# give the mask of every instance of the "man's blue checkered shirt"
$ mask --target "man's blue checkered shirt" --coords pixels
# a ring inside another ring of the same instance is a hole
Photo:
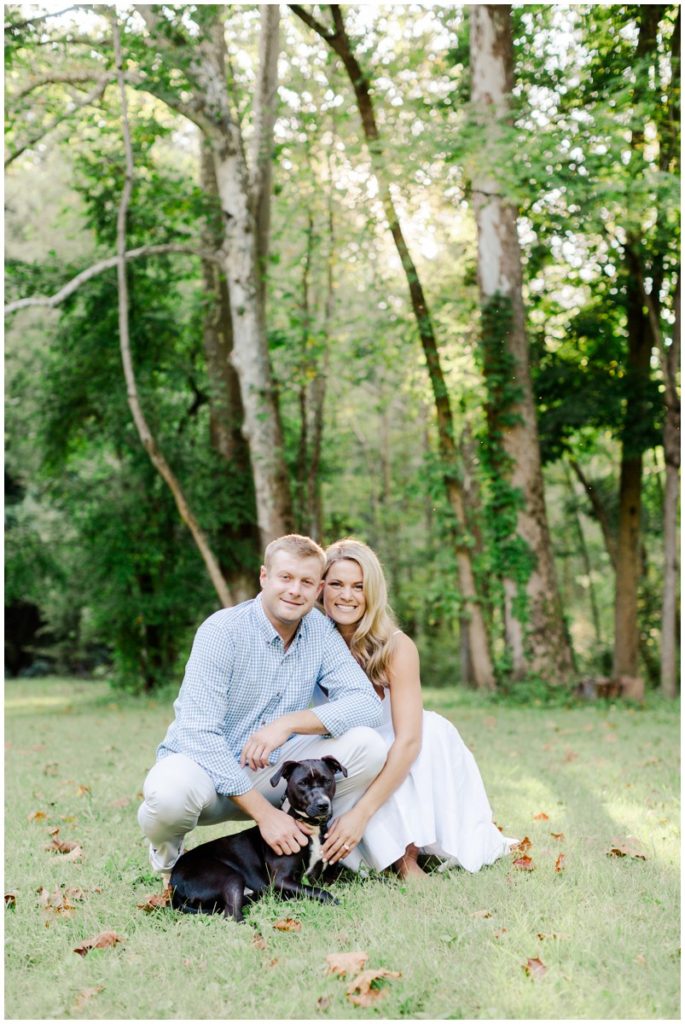
[[[241,795],[253,787],[248,775],[239,765],[239,757],[246,740],[260,727],[284,715],[310,708],[317,682],[330,700],[311,709],[321,720],[330,735],[337,737],[356,725],[379,726],[382,716],[381,703],[366,675],[353,658],[333,622],[315,609],[304,617],[288,650],[265,614],[260,597],[214,613],[198,628],[178,698],[174,704],[175,718],[157,752],[157,758],[180,752],[199,764],[211,778],[218,794]],[[279,750],[273,751],[269,759],[272,764],[278,760]]]

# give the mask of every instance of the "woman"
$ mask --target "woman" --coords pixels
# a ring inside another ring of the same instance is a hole
[[[384,703],[384,722],[380,730],[389,750],[385,766],[354,808],[333,822],[327,838],[331,864],[355,851],[348,863],[353,866],[361,859],[378,871],[392,865],[402,878],[425,876],[417,860],[419,852],[430,854],[474,872],[507,853],[517,840],[504,838],[492,821],[492,814],[476,762],[454,726],[440,715],[422,709],[418,651],[412,640],[398,629],[387,601],[387,590],[380,562],[367,545],[349,538],[328,547],[322,596],[325,613],[332,619]]]

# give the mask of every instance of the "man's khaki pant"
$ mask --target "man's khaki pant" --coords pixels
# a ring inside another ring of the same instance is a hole
[[[144,785],[144,800],[138,811],[138,821],[144,834],[150,842],[150,862],[156,871],[170,871],[180,854],[184,836],[197,825],[210,825],[231,820],[250,820],[230,798],[217,793],[211,780],[202,768],[184,754],[171,754],[157,761],[146,777]],[[348,777],[336,776],[336,794],[333,804],[333,817],[337,817],[351,809],[383,767],[387,753],[387,747],[379,734],[370,727],[355,727],[338,738],[304,735],[295,735],[281,749],[281,755],[277,764],[258,770],[245,769],[257,790],[275,806],[280,806],[285,794],[286,780],[282,779],[275,788],[269,782],[279,765],[287,761],[333,756],[347,769]],[[361,858],[356,848],[341,862],[354,870],[358,868]]]

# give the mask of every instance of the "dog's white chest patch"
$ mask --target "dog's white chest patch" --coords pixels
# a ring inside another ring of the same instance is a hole
[[[317,832],[311,835],[308,850],[309,857],[304,874],[309,874],[317,863],[322,860],[322,850],[321,835],[320,828]]]

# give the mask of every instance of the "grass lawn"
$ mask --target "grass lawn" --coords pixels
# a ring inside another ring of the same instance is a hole
[[[142,781],[171,717],[171,699],[156,701],[119,696],[102,683],[47,679],[6,682],[6,769],[5,892],[15,896],[5,912],[5,1015],[14,1019],[202,1019],[479,1018],[538,1019],[679,1018],[679,708],[653,700],[646,709],[594,705],[565,709],[504,707],[463,691],[425,690],[426,706],[450,717],[476,755],[497,821],[508,835],[530,838],[533,871],[513,866],[518,853],[473,876],[456,869],[410,887],[384,875],[334,886],[341,907],[266,899],[251,909],[247,926],[160,910],[148,914],[136,906],[158,889],[135,818]],[[353,1004],[346,995],[349,980],[325,972],[328,953],[366,951],[368,966],[402,973],[380,984],[378,999],[369,1008]],[[104,931],[115,931],[122,942],[78,956],[73,949]],[[81,855],[46,850],[53,838],[80,844]],[[627,838],[644,857],[607,855]],[[230,825],[196,831],[190,845],[233,829]],[[275,931],[273,924],[286,916],[299,922],[300,931]],[[547,973],[530,975],[523,969],[529,959],[542,961]],[[59,910],[59,889],[65,898],[74,909]],[[563,870],[554,871],[563,852]]]

